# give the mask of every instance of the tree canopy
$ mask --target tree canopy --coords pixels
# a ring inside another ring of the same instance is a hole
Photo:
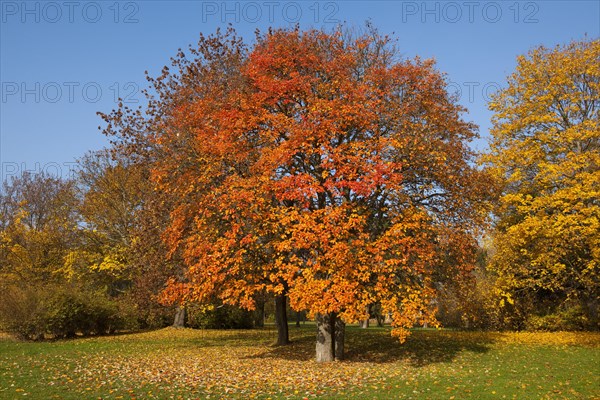
[[[553,48],[538,47],[518,58],[516,71],[509,77],[508,87],[497,94],[489,107],[495,112],[491,148],[486,158],[498,178],[505,183],[500,205],[497,211],[496,252],[491,266],[497,272],[506,302],[511,303],[537,299],[537,309],[561,307],[570,302],[581,302],[588,311],[597,314],[599,293],[600,222],[600,40],[585,40]]]
[[[416,322],[434,322],[435,283],[470,270],[474,262],[475,233],[485,219],[490,185],[487,175],[473,166],[473,154],[467,142],[477,136],[476,127],[460,118],[463,110],[447,92],[445,80],[431,60],[400,58],[390,39],[371,31],[364,34],[280,29],[257,35],[254,45],[248,46],[232,31],[201,38],[190,59],[182,52],[172,61],[176,71],[166,70],[154,83],[155,93],[145,114],[124,107],[106,116],[108,130],[122,145],[148,157],[156,187],[175,199],[164,237],[173,254],[180,253],[187,269],[184,277],[173,278],[164,296],[166,301],[205,301],[216,294],[223,302],[253,308],[256,295],[263,292],[289,296],[291,308],[348,322],[363,319],[368,305],[379,302],[383,311],[392,315],[394,334],[403,340]]]

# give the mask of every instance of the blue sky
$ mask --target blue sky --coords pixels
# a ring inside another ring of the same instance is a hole
[[[96,128],[103,122],[96,115],[97,111],[109,111],[116,106],[115,97],[122,97],[133,106],[144,103],[141,91],[146,85],[144,70],[155,76],[179,48],[196,42],[200,32],[208,34],[231,23],[243,37],[252,40],[256,29],[264,30],[270,26],[333,27],[342,22],[352,26],[362,26],[368,20],[381,31],[397,38],[400,51],[406,56],[435,57],[440,70],[447,73],[451,91],[460,90],[461,102],[470,110],[465,118],[478,124],[483,139],[474,144],[479,149],[485,148],[491,117],[486,105],[490,93],[504,85],[506,76],[513,71],[516,57],[537,45],[555,46],[576,39],[600,37],[600,1],[269,1],[61,1],[0,1],[0,159],[3,180],[24,170],[45,171],[66,176],[74,160],[89,150],[99,149],[108,143]]]

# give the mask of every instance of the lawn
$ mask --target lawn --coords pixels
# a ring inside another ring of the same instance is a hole
[[[276,334],[273,328],[248,331],[206,331],[170,328],[144,333],[40,343],[17,342],[6,336],[0,337],[0,399],[162,399],[273,398],[452,399],[600,399],[600,333],[490,333],[441,330],[416,330],[405,344],[401,345],[391,338],[387,328],[362,329],[347,327],[347,360],[326,364],[314,363],[314,326],[307,325],[301,328],[290,328],[293,345],[285,347],[272,347]]]

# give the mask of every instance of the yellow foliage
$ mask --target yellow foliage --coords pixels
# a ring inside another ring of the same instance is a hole
[[[508,87],[497,94],[489,107],[494,111],[491,150],[484,158],[498,179],[504,183],[504,189],[497,212],[498,220],[495,242],[496,253],[491,264],[498,274],[503,287],[508,291],[543,291],[556,293],[563,299],[598,299],[600,231],[600,108],[600,40],[587,40],[549,49],[542,47],[536,48],[527,55],[519,57],[516,71],[509,77]]]

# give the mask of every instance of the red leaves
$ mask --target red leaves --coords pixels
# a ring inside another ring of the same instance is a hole
[[[319,184],[317,180],[312,176],[308,174],[301,173],[299,174],[285,176],[273,183],[273,190],[278,201],[282,202],[287,201],[298,201],[304,209],[310,207],[307,199],[315,196],[319,193],[323,193],[323,189]]]

